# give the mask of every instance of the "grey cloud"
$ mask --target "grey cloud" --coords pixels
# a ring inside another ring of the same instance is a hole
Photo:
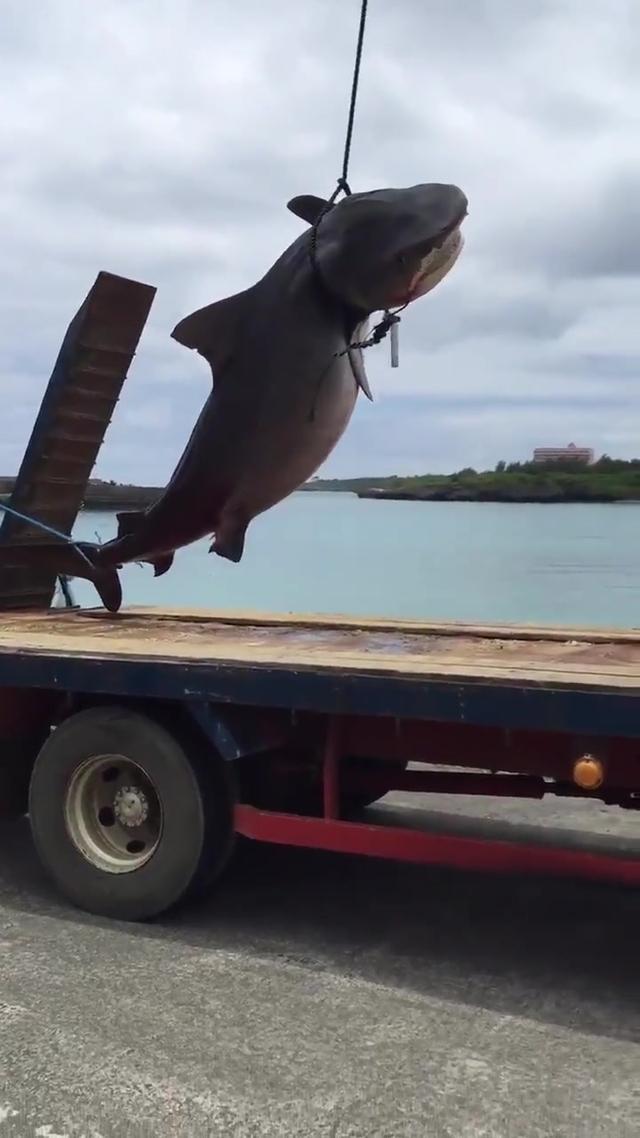
[[[105,0],[98,6],[77,0],[5,0],[0,15],[0,93],[5,111],[0,124],[0,205],[7,220],[0,250],[0,395],[15,410],[0,421],[0,465],[16,463],[64,331],[100,267],[156,283],[159,293],[98,467],[104,477],[162,478],[179,453],[210,383],[206,366],[169,340],[170,328],[191,308],[248,286],[301,230],[284,205],[295,192],[329,193],[340,166],[358,10],[356,0],[278,0],[271,7],[255,0],[188,0],[170,7],[151,0]],[[640,82],[634,50],[640,36],[640,9],[634,0],[399,0],[371,5],[350,176],[355,189],[433,179],[459,182],[470,196],[466,250],[452,275],[433,293],[409,308],[402,326],[402,368],[389,372],[385,345],[367,359],[379,399],[358,413],[329,466],[347,473],[391,469],[405,459],[423,468],[495,461],[512,431],[513,447],[528,447],[533,437],[585,435],[596,448],[633,452],[640,425],[633,377],[640,345],[634,331],[640,294],[639,162],[636,147]]]
[[[534,216],[526,214],[520,222],[512,223],[509,242],[505,242],[498,257],[511,266],[534,267],[565,277],[588,276],[624,276],[637,277],[640,273],[640,158],[636,158],[634,170],[603,172],[601,184],[595,188],[585,179],[583,198],[577,195],[571,204],[566,201],[540,203]]]
[[[478,273],[467,279],[463,268],[457,281],[447,280],[423,307],[416,306],[408,310],[404,318],[405,329],[410,330],[412,344],[426,351],[437,349],[447,344],[493,337],[521,337],[523,341],[554,341],[570,328],[582,310],[581,302],[570,294],[559,297],[544,289],[537,278],[505,278],[498,288],[478,263]]]

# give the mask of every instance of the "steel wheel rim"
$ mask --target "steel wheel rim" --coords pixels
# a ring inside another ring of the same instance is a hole
[[[93,865],[104,872],[119,874],[134,872],[149,861],[159,845],[163,826],[163,816],[161,802],[152,780],[142,767],[124,755],[94,755],[79,766],[69,781],[64,798],[64,814],[67,830],[77,850]]]

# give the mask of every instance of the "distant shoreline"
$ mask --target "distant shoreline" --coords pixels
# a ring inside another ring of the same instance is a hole
[[[592,494],[587,496],[566,491],[562,495],[546,496],[539,494],[521,495],[517,497],[496,493],[481,496],[471,493],[425,492],[374,490],[356,491],[357,498],[374,500],[436,502],[464,502],[504,504],[544,504],[548,505],[577,504],[640,504],[640,496],[631,498]]]
[[[144,510],[153,504],[163,492],[163,488],[155,487],[145,487],[97,482],[91,482],[88,486],[81,509],[99,512],[112,512],[118,510]],[[10,478],[0,478],[0,502],[8,504],[15,479]]]
[[[516,504],[574,504],[587,503],[610,504],[640,501],[640,460],[616,460],[604,455],[594,463],[556,462],[498,463],[494,470],[477,471],[469,467],[448,475],[389,476],[346,479],[315,479],[303,488],[310,491],[350,491],[360,498],[372,500],[451,502],[484,502]]]
[[[351,493],[365,500],[439,502],[478,502],[516,504],[599,504],[640,503],[640,461],[628,463],[604,458],[596,465],[580,471],[546,467],[536,470],[529,464],[488,472],[463,471],[450,475],[366,477],[350,479],[315,479],[300,486],[299,492]],[[164,493],[164,487],[149,487],[93,480],[88,484],[82,507],[84,511],[107,512],[146,510]],[[15,482],[14,478],[0,477],[0,503],[8,503]]]

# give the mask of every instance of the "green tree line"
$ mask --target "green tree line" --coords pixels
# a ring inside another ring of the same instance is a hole
[[[541,463],[499,461],[493,470],[478,471],[468,466],[449,475],[421,475],[406,477],[399,476],[337,480],[316,479],[307,486],[309,490],[338,490],[355,492],[368,497],[411,498],[426,500],[501,501],[512,502],[606,502],[640,500],[640,459],[622,460],[604,455],[588,467],[573,461]]]

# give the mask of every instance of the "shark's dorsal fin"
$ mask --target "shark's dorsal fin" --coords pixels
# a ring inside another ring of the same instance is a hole
[[[318,219],[330,206],[328,201],[319,197],[312,195],[300,195],[290,200],[287,204],[287,208],[297,216],[312,226]]]
[[[197,350],[209,363],[212,369],[215,381],[220,375],[231,358],[238,338],[241,334],[240,327],[248,315],[253,303],[255,286],[202,308],[183,318],[172,331],[171,337],[186,347]]]

